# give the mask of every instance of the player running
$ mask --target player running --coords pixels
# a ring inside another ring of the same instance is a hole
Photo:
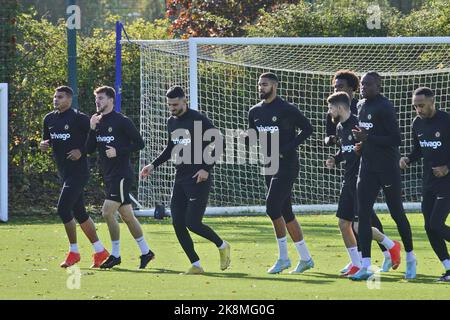
[[[179,86],[172,86],[166,93],[167,102],[171,116],[167,122],[168,139],[166,147],[158,157],[150,164],[141,169],[140,177],[146,178],[158,167],[170,159],[173,152],[180,151],[180,156],[186,158],[176,163],[176,172],[171,201],[171,213],[173,226],[179,242],[189,259],[192,265],[184,274],[203,274],[204,270],[200,263],[200,259],[195,250],[189,230],[214,243],[219,250],[221,271],[227,269],[230,264],[230,245],[219,237],[216,232],[202,222],[212,184],[212,175],[211,170],[216,162],[207,163],[203,156],[205,150],[212,142],[202,140],[206,131],[217,133],[216,137],[221,137],[220,133],[207,117],[195,110],[188,108],[184,90]],[[224,143],[217,141],[213,143]]]
[[[344,172],[344,176],[336,215],[339,219],[339,227],[346,247],[351,260],[351,264],[343,274],[345,276],[350,276],[361,270],[361,263],[360,256],[358,252],[357,240],[352,225],[357,233],[358,227],[358,219],[356,207],[357,203],[356,196],[356,187],[360,158],[359,154],[355,151],[355,141],[352,134],[352,129],[358,125],[358,117],[351,113],[350,96],[345,92],[341,91],[330,95],[327,100],[329,109],[329,114],[333,122],[337,124],[337,131],[335,135],[337,139],[337,143],[340,147],[339,151],[333,156],[329,157],[326,161],[326,167],[332,169],[340,163],[345,161]],[[383,230],[372,227],[372,238],[377,241],[385,257],[383,265],[383,271],[387,272],[393,264],[397,266],[400,262],[400,246],[383,234]],[[372,209],[372,220],[379,220],[374,211]]]
[[[445,224],[447,218],[450,211],[450,176],[449,172],[450,164],[450,116],[446,111],[436,110],[434,93],[430,88],[422,87],[415,90],[413,94],[413,102],[417,115],[412,124],[413,144],[412,151],[406,157],[402,157],[399,162],[401,169],[405,169],[410,164],[423,158],[422,212],[425,220],[425,229],[431,245],[434,251],[444,266],[445,272],[437,281],[450,282],[450,258],[446,243],[450,240],[450,227]]]
[[[55,110],[44,117],[43,130],[43,139],[40,143],[40,149],[45,152],[51,147],[56,163],[59,176],[63,184],[57,206],[57,212],[63,222],[70,245],[70,249],[65,261],[61,263],[61,267],[66,268],[71,266],[80,261],[80,255],[77,243],[76,220],[94,248],[93,263],[91,267],[96,269],[110,255],[98,238],[94,222],[87,213],[84,202],[84,188],[88,181],[89,173],[85,145],[89,130],[89,118],[84,114],[71,108],[73,92],[69,86],[61,86],[56,88],[53,100]]]
[[[296,107],[277,96],[278,78],[274,73],[268,72],[260,75],[258,84],[259,90],[259,97],[263,100],[248,111],[248,126],[261,136],[262,131],[270,136],[274,133],[278,134],[279,154],[279,166],[274,174],[265,174],[265,182],[268,189],[266,200],[266,212],[272,221],[279,249],[279,256],[275,264],[266,271],[270,274],[279,273],[292,266],[288,256],[286,230],[288,231],[300,256],[300,261],[290,274],[301,273],[313,267],[314,263],[305,242],[302,230],[293,212],[291,202],[293,185],[299,175],[299,162],[297,148],[302,143],[312,134],[313,128],[308,119]],[[271,154],[271,145],[268,145],[268,154]],[[302,131],[297,133],[298,128]]]
[[[358,112],[357,107],[358,100],[355,96],[355,92],[358,91],[360,84],[359,78],[352,70],[338,70],[335,74],[332,80],[332,84],[335,92],[344,92],[348,94],[351,99],[350,110],[352,114],[357,116]],[[326,130],[325,145],[331,146],[337,143],[336,128],[338,123],[334,121],[330,114],[327,112],[326,121]],[[392,266],[392,260],[389,251],[384,246],[380,245],[382,251],[384,256],[384,260],[382,270],[385,272],[389,271]],[[355,237],[358,247],[358,253],[361,259],[361,251],[360,251],[358,235],[352,231],[352,229],[345,220],[341,220],[343,229],[351,231],[354,235],[351,238]],[[377,229],[383,234],[383,226],[377,215],[372,215],[372,226]],[[344,268],[340,270],[341,274],[346,275],[352,266],[352,262],[349,262]],[[359,163],[359,159],[356,169],[358,171]]]
[[[102,214],[107,223],[112,243],[112,251],[110,256],[99,268],[111,268],[121,263],[120,248],[120,227],[114,214],[118,211],[122,219],[127,225],[141,252],[139,269],[144,269],[154,256],[143,236],[141,225],[134,215],[131,204],[129,192],[134,179],[134,175],[130,161],[130,154],[143,148],[144,142],[139,132],[130,119],[120,113],[113,110],[115,101],[115,90],[107,86],[102,86],[94,90],[97,113],[90,118],[90,129],[87,147],[88,154],[97,150],[100,158],[102,172],[106,190],[106,197],[102,209]]]
[[[407,264],[405,278],[412,279],[416,277],[416,260],[413,250],[413,244],[410,225],[403,208],[401,189],[401,180],[399,164],[400,157],[398,148],[401,143],[401,137],[394,107],[390,101],[380,93],[381,87],[381,76],[375,72],[368,72],[362,76],[360,93],[363,99],[358,103],[358,115],[359,125],[351,131],[358,142],[362,142],[361,151],[361,161],[357,185],[358,212],[359,222],[359,237],[362,254],[362,268],[355,274],[349,277],[353,280],[367,280],[373,273],[369,268],[371,264],[371,247],[372,235],[371,226],[372,210],[380,189],[383,189],[389,211],[397,226],[398,231],[405,247]],[[393,270],[397,269],[399,265],[393,265]]]

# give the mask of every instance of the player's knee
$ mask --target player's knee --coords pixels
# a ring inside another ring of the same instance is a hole
[[[293,212],[291,211],[293,210],[286,209],[288,210],[283,210],[283,215],[282,215],[284,219],[286,224],[287,224],[295,220],[296,217],[295,216]]]
[[[344,219],[339,219],[338,224],[339,227],[341,231],[347,231],[352,229],[352,222]]]
[[[273,221],[278,219],[282,217],[281,213],[279,211],[277,212],[273,210],[267,210],[267,212],[266,213],[269,218]]]
[[[127,212],[126,213],[120,212],[119,211],[120,215],[120,216],[123,222],[127,224],[134,222],[135,218],[134,215]]]
[[[273,202],[273,201],[266,204],[266,213],[270,218],[272,221],[282,217],[282,212],[281,214],[282,209],[279,205],[275,205]]]
[[[108,210],[108,208],[104,208],[106,207],[102,208],[102,217],[107,220],[110,219],[115,218],[115,212],[112,210]]]
[[[431,219],[429,226],[431,232],[435,233],[440,235],[445,233],[444,228],[445,230],[445,224],[437,220],[433,219]]]
[[[88,214],[84,211],[85,212],[74,212],[74,216],[76,220],[79,224],[83,224],[84,223],[90,218]]]
[[[174,228],[178,228],[180,227],[184,228],[186,227],[186,223],[185,223],[184,219],[177,218],[177,216],[172,214],[172,224]]]
[[[67,210],[58,210],[58,215],[62,221],[64,225],[68,223],[74,218],[72,214]]]
[[[433,230],[432,230],[430,221],[427,221],[426,219],[424,226],[424,228],[427,234],[429,234],[433,232]]]
[[[186,220],[186,225],[189,230],[195,233],[197,233],[201,230],[202,226],[202,223],[198,221],[196,221],[188,220],[187,222]]]
[[[124,205],[123,205],[118,209],[120,217],[121,217],[122,221],[128,224],[131,223],[132,223],[136,220],[133,210],[131,206],[132,205],[126,204]]]

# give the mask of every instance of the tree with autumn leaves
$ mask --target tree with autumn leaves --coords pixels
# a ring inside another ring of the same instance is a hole
[[[273,12],[280,4],[293,3],[299,2],[294,0],[262,0],[258,1],[246,0],[208,0],[204,1],[178,0],[166,0],[166,15],[170,18],[172,23],[171,30],[174,35],[184,38],[191,36],[199,37],[204,36],[228,36],[232,37],[243,36],[245,33],[243,27],[250,24],[258,18],[261,10],[265,12]]]
[[[425,34],[430,33],[434,35],[448,35],[448,29],[447,24],[449,13],[447,0],[322,0],[187,0],[166,0],[166,15],[171,21],[171,34],[176,38],[203,37],[273,36],[376,36]],[[365,22],[368,16],[367,7],[377,3],[381,8],[383,16],[383,25],[380,30],[372,31],[367,29]],[[436,22],[437,26],[432,25]]]

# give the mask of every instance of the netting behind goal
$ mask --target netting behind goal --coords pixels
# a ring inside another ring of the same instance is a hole
[[[395,105],[402,133],[403,142],[401,153],[405,153],[411,146],[410,126],[415,113],[411,103],[412,90],[420,86],[430,86],[436,93],[436,103],[439,108],[449,111],[450,65],[450,46],[448,42],[440,44],[360,44],[334,45],[268,44],[234,45],[229,44],[197,45],[197,53],[198,109],[207,115],[224,134],[228,134],[234,130],[247,128],[247,113],[252,106],[259,102],[257,85],[259,74],[268,71],[275,72],[280,78],[279,95],[297,106],[311,122],[315,130],[312,136],[300,148],[300,173],[293,192],[293,204],[298,205],[325,205],[338,203],[342,169],[329,170],[323,165],[328,156],[335,153],[336,148],[324,146],[325,129],[326,99],[333,89],[331,82],[334,72],[340,69],[354,70],[359,75],[371,70],[380,72],[383,77],[382,91]],[[188,41],[139,42],[141,52],[141,131],[147,145],[140,155],[141,166],[157,156],[166,144],[166,120],[169,115],[165,99],[165,92],[171,85],[180,85],[186,88],[189,99],[189,50]],[[209,207],[237,207],[264,206],[266,189],[258,164],[238,163],[241,156],[234,148],[234,164],[227,160],[214,168],[214,184],[209,200]],[[140,181],[138,200],[145,208],[152,208],[158,202],[169,204],[174,173],[173,165],[169,162],[157,170],[149,180]],[[420,202],[421,174],[421,165],[413,165],[403,176],[404,202]]]

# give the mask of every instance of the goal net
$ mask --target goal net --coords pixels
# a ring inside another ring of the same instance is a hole
[[[450,112],[450,37],[438,38],[193,38],[188,40],[148,41],[130,41],[140,46],[141,58],[141,93],[140,128],[146,145],[140,156],[140,167],[154,159],[163,149],[167,140],[166,121],[169,115],[164,92],[172,85],[180,85],[186,88],[190,107],[205,113],[226,137],[227,143],[223,161],[214,168],[214,184],[210,194],[207,214],[264,212],[266,189],[258,164],[250,163],[234,138],[236,131],[247,129],[247,111],[259,101],[257,84],[259,75],[267,71],[275,72],[280,77],[279,96],[296,105],[311,122],[315,133],[299,148],[300,158],[300,172],[293,191],[294,209],[308,212],[335,210],[338,199],[342,177],[342,169],[326,170],[324,163],[327,157],[336,152],[336,148],[324,146],[326,111],[326,98],[334,91],[330,80],[338,69],[350,69],[361,75],[368,71],[378,71],[383,77],[382,92],[394,103],[402,133],[403,143],[400,149],[402,155],[410,149],[412,140],[410,129],[415,112],[411,102],[412,91],[419,86],[429,86],[436,92],[436,106]],[[174,175],[174,165],[170,161],[157,169],[149,179],[139,181],[138,200],[144,208],[153,208],[157,202],[169,205]],[[419,209],[421,186],[421,164],[415,164],[402,174],[405,207],[409,209]],[[383,199],[380,193],[377,208],[384,208]]]

